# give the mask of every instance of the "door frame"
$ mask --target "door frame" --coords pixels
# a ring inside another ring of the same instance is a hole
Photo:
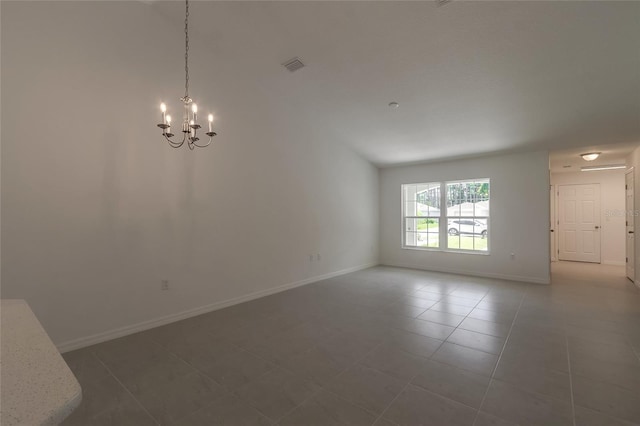
[[[555,232],[557,228],[557,216],[558,218],[557,209],[557,185],[550,184],[550,230],[549,228],[550,235],[550,261],[554,262],[558,261],[558,251],[557,232]]]
[[[628,222],[633,222],[634,241],[635,245],[635,207],[636,203],[635,196],[635,170],[633,166],[625,171],[625,234],[627,234]],[[632,198],[632,206],[629,208],[626,203],[627,201],[627,189],[626,185],[627,177],[630,173],[633,184],[634,186],[634,191],[631,192]],[[630,261],[634,263],[634,276],[636,272],[637,265],[635,261],[636,256],[635,251],[636,247],[634,245],[634,255],[630,260],[629,255],[627,248],[627,240],[625,237],[625,253],[626,263],[630,262]],[[636,283],[635,276],[632,278],[627,276],[626,265],[625,266],[625,276],[635,284],[640,287],[640,283]]]

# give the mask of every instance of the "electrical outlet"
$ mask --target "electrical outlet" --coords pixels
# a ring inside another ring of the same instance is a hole
[[[311,263],[314,259],[314,258],[313,254],[310,254],[309,256],[309,260]]]
[[[169,290],[169,281],[167,280],[162,280],[161,283],[161,290],[165,291],[168,290]]]

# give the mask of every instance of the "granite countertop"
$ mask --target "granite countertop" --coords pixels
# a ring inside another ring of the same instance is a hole
[[[3,426],[26,425],[56,425],[63,421],[80,403],[82,396],[81,387],[73,374],[28,305],[25,300],[2,300],[0,306],[1,347],[0,354],[0,422]]]

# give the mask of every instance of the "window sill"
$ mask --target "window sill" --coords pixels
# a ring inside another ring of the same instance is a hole
[[[406,250],[426,251],[431,252],[453,253],[458,254],[482,255],[486,256],[490,255],[490,250],[484,251],[465,250],[459,249],[444,249],[438,248],[420,247],[406,246],[402,246],[401,249]]]

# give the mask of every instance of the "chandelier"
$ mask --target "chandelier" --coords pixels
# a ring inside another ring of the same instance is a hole
[[[181,132],[183,133],[183,137],[181,141],[171,139],[174,135],[171,131],[171,117],[167,112],[167,108],[165,103],[161,103],[162,123],[156,125],[162,129],[162,134],[166,139],[171,147],[176,148],[180,148],[186,142],[189,149],[192,150],[196,147],[202,148],[209,146],[216,133],[212,131],[213,115],[208,114],[208,132],[204,133],[210,138],[206,144],[198,144],[199,138],[196,134],[201,127],[197,122],[198,107],[189,96],[189,69],[188,64],[189,42],[188,24],[189,12],[189,0],[185,0],[186,8],[184,25],[185,39],[185,95],[181,99],[184,108]]]

